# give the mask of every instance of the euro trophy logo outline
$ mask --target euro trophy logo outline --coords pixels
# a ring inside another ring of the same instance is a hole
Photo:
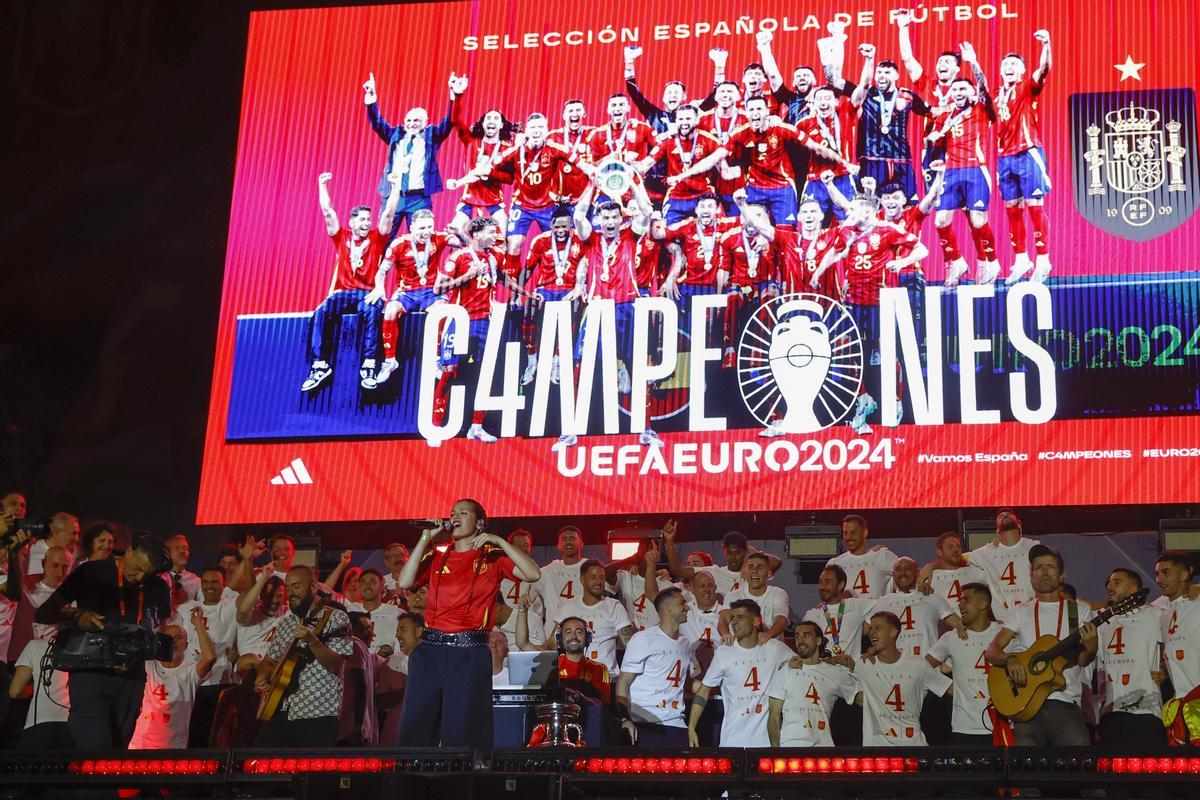
[[[862,384],[864,364],[861,336],[850,314],[840,303],[823,295],[800,293],[775,298],[759,307],[748,322],[739,341],[738,356],[739,387],[748,410],[762,424],[782,433],[807,434],[827,428],[843,420],[853,408]]]

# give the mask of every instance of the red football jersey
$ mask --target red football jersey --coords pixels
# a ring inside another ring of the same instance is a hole
[[[666,163],[667,177],[679,175],[694,164],[716,151],[720,145],[715,138],[710,134],[697,130],[687,139],[677,135],[671,136],[665,135],[660,137],[649,155],[657,161]],[[714,191],[711,181],[712,172],[710,171],[688,178],[669,190],[668,195],[671,200],[690,200]]]
[[[729,117],[718,116],[719,108],[702,114],[697,125],[701,130],[711,134],[722,146],[726,145],[733,132],[749,122],[744,110],[736,109],[734,114]],[[732,194],[741,187],[743,182],[741,178],[727,180],[720,177],[718,172],[715,177],[714,187],[717,193],[722,196],[727,196]]]
[[[499,264],[503,263],[503,254],[497,254],[494,250],[477,255],[468,247],[455,251],[446,261],[442,268],[442,274],[451,279],[463,276],[478,264],[486,265],[487,270],[474,278],[461,284],[450,290],[448,300],[466,308],[471,319],[481,319],[489,316],[497,282],[499,277]]]
[[[1044,83],[1040,83],[1030,78],[1025,78],[1011,86],[1001,86],[994,100],[997,117],[997,131],[998,155],[1003,156],[1015,154],[1036,147],[1041,147],[1038,99],[1044,87]]]
[[[552,193],[554,201],[573,205],[578,202],[584,191],[590,185],[590,178],[571,163],[567,163],[559,170],[557,182]],[[578,132],[572,134],[564,127],[551,132],[548,136],[548,140],[561,145],[568,152],[574,154],[579,161],[588,161],[590,157],[589,137],[592,129],[582,125]]]
[[[530,270],[527,289],[544,288],[559,290],[571,290],[575,285],[577,268],[583,256],[583,245],[577,234],[570,232],[566,241],[559,242],[550,230],[539,234],[532,241],[526,260],[526,266]]]
[[[921,211],[917,205],[906,207],[899,218],[893,222],[907,232],[919,238],[921,234],[924,222],[929,215]],[[899,286],[898,274],[889,271],[885,278],[887,286]],[[919,273],[923,271],[919,263],[905,268],[900,274],[913,273]],[[902,256],[906,256],[910,253],[912,248],[908,247],[899,251]]]
[[[805,137],[838,153],[845,159],[853,161],[857,144],[857,111],[847,98],[839,97],[835,113],[828,119],[819,118],[815,114],[797,123],[797,127]],[[819,180],[821,172],[831,170],[837,176],[849,174],[846,168],[841,162],[830,160],[815,152],[811,152],[809,160],[807,180]]]
[[[514,184],[515,189],[512,199],[513,204],[529,209],[543,209],[556,203],[553,196],[558,182],[558,177],[568,165],[572,167],[579,159],[556,144],[547,143],[535,150],[523,145],[511,147],[503,153],[490,172],[489,177]]]
[[[343,228],[330,236],[335,249],[334,269],[335,273],[334,290],[373,290],[375,278],[385,250],[387,246],[387,236],[372,228],[361,242],[354,243],[351,230]]]
[[[780,109],[781,105],[770,89],[769,83],[761,91],[752,94],[746,91],[738,104],[740,108],[744,109],[748,100],[756,97],[764,99],[767,105],[767,114],[773,116],[782,116]]]
[[[776,227],[774,243],[779,253],[780,269],[784,293],[802,293],[813,292],[834,298],[840,297],[836,268],[832,267],[823,274],[819,287],[814,289],[811,284],[812,277],[834,240],[834,231],[820,230],[811,236],[802,231]]]
[[[790,162],[785,146],[785,141],[803,141],[804,135],[793,126],[781,123],[760,131],[756,131],[746,124],[731,135],[727,145],[739,160],[750,162],[744,177],[746,184],[762,189],[776,189],[793,185]]]
[[[637,238],[629,226],[624,226],[614,240],[607,240],[598,228],[593,230],[587,239],[583,241],[585,257],[588,261],[588,298],[610,298],[619,303],[634,300],[638,295],[638,285],[636,279],[636,260]]]
[[[664,251],[660,242],[647,233],[639,237],[635,258],[635,275],[638,287],[643,290],[648,290],[652,293],[657,293],[660,281],[662,255]]]
[[[388,247],[383,260],[386,267],[395,272],[398,290],[406,292],[422,288],[430,288],[434,285],[441,260],[449,243],[446,233],[434,232],[428,243],[422,247],[415,244],[411,234],[406,234],[396,237]]]
[[[840,251],[849,247],[849,251],[842,261],[842,268],[846,277],[846,302],[859,305],[878,305],[887,263],[902,257],[919,241],[917,237],[895,224],[881,221],[865,232],[854,227],[843,226],[837,229],[834,245]]]
[[[481,170],[489,170],[499,162],[501,154],[511,146],[511,142],[487,142],[473,137],[468,134],[460,136],[467,149],[467,158],[471,169]],[[504,201],[502,181],[491,177],[475,181],[464,186],[460,203],[480,207],[502,205]]]
[[[709,228],[703,228],[697,218],[691,218],[674,224],[666,229],[666,239],[680,245],[685,261],[685,268],[678,278],[678,284],[701,285],[715,285],[720,256],[719,247],[721,235],[738,225],[737,220],[732,218],[717,218]]]
[[[915,84],[915,90],[930,107],[932,112],[926,121],[923,135],[928,135],[932,130],[937,129],[945,122],[950,108],[953,104],[950,98],[950,84],[939,83],[934,73],[925,70]]]
[[[744,227],[737,226],[725,233],[720,239],[720,260],[719,269],[730,273],[729,283],[740,286],[750,286],[778,279],[777,251],[773,243],[759,232],[748,244],[744,235]]]
[[[946,149],[946,169],[987,166],[985,143],[989,131],[990,121],[983,103],[976,103],[965,109],[955,109],[948,120],[956,122],[949,129],[944,138]]]
[[[648,124],[639,120],[630,119],[620,128],[615,128],[610,124],[594,129],[589,136],[589,143],[592,161],[597,163],[610,155],[617,154],[626,164],[631,164],[646,157],[654,146],[656,139],[654,131]]]
[[[560,682],[569,686],[569,682],[584,683],[594,688],[606,705],[611,699],[611,677],[607,669],[604,665],[586,658],[582,658],[577,662],[571,661],[565,653],[559,656],[558,665]]]
[[[518,580],[514,563],[497,548],[487,548],[457,551],[451,547],[443,553],[433,549],[422,558],[422,574],[418,577],[417,586],[429,584],[428,603],[424,617],[428,627],[447,633],[490,629],[494,623],[492,613],[502,579]]]

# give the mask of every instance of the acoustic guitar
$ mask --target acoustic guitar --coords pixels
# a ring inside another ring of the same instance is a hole
[[[300,646],[299,640],[293,639],[288,645],[283,655],[272,672],[269,689],[260,698],[258,720],[264,722],[270,720],[278,710],[286,697],[294,688],[300,672],[313,658],[310,649]],[[324,631],[334,610],[331,606],[319,606],[318,619],[313,629],[315,636],[319,637]],[[305,619],[302,624],[309,624],[315,609]]]
[[[1010,654],[1009,658],[1025,668],[1027,679],[1025,686],[1016,686],[1005,668],[993,667],[988,671],[988,686],[992,704],[999,714],[1014,721],[1026,722],[1036,715],[1049,695],[1065,688],[1064,672],[1076,663],[1075,658],[1081,644],[1081,637],[1078,630],[1061,640],[1053,635],[1040,636],[1029,649],[1019,653]],[[1099,611],[1091,621],[1097,627],[1115,616],[1129,612],[1141,606],[1149,594],[1149,589],[1144,588],[1132,595]]]

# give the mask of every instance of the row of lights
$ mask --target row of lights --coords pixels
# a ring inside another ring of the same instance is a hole
[[[575,772],[589,774],[652,774],[697,775],[730,774],[733,770],[732,760],[728,758],[700,757],[609,757],[605,758],[579,758],[573,764]]]
[[[217,759],[92,759],[70,762],[68,769],[71,774],[90,775],[214,775],[222,769],[222,762]]]
[[[242,772],[246,774],[289,774],[312,773],[368,773],[391,772],[395,770],[396,760],[370,757],[302,758],[285,758],[270,758],[248,759],[243,762]]]
[[[1105,773],[1142,774],[1200,774],[1200,757],[1164,757],[1158,758],[1150,757],[1140,758],[1136,757],[1124,758],[1097,758],[1096,768],[1098,772]]]
[[[848,757],[760,758],[758,762],[758,771],[762,774],[883,774],[914,773],[919,770],[919,760],[915,758],[889,757],[868,757]]]

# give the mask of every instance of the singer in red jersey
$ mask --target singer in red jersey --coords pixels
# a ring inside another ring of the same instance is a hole
[[[487,642],[494,622],[491,617],[502,578],[532,584],[542,576],[537,563],[519,548],[499,536],[485,532],[486,514],[479,502],[465,498],[455,503],[450,514],[450,546],[440,553],[432,545],[443,530],[443,520],[431,520],[432,526],[423,531],[397,581],[402,590],[427,585],[429,590],[422,641],[410,654],[407,687],[397,746],[492,748],[493,724],[491,687],[492,661]]]
[[[845,304],[855,321],[863,344],[864,359],[874,366],[879,364],[879,293],[884,284],[885,271],[899,272],[928,256],[928,250],[917,237],[898,226],[879,219],[880,201],[873,195],[860,195],[853,200],[845,221],[839,229],[830,249],[823,258],[812,281],[813,288],[818,286],[824,273],[840,262],[845,276]],[[849,425],[859,434],[869,434],[871,429],[867,422],[869,416],[878,406],[868,386],[869,381],[864,381],[862,392],[856,401],[855,414]],[[878,376],[878,370],[865,370],[866,376]]]
[[[998,155],[998,185],[1006,208],[1011,240],[1016,257],[1007,284],[1013,284],[1032,271],[1031,280],[1043,282],[1051,271],[1047,244],[1048,225],[1043,203],[1051,188],[1046,158],[1040,136],[1039,99],[1051,66],[1051,48],[1049,31],[1039,30],[1033,35],[1042,47],[1038,66],[1027,79],[1025,59],[1017,53],[1007,53],[1001,61],[1002,84],[996,96]],[[1027,211],[1032,228],[1036,264],[1029,259],[1024,218]]]
[[[394,213],[399,199],[399,178],[393,174],[392,188],[376,227],[372,230],[370,206],[360,205],[351,209],[347,228],[342,228],[332,205],[328,189],[332,173],[322,173],[318,178],[319,205],[335,252],[334,271],[327,295],[314,312],[308,326],[307,341],[310,372],[300,388],[304,392],[313,391],[332,375],[331,362],[335,338],[333,329],[345,311],[354,307],[362,320],[362,363],[360,369],[360,382],[363,388],[374,388],[376,381],[379,320],[379,303],[366,301],[375,287],[376,275],[386,247]]]

